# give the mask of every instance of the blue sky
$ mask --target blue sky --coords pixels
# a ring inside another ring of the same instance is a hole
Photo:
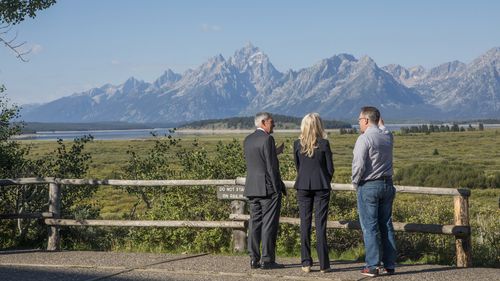
[[[0,80],[7,88],[7,96],[14,102],[20,104],[49,101],[107,83],[120,84],[132,76],[151,83],[168,68],[180,73],[204,63],[210,57],[221,54],[226,58],[249,42],[264,51],[278,70],[283,71],[311,66],[320,60],[341,53],[349,53],[359,58],[364,55],[371,56],[380,67],[394,62],[408,67],[420,64],[427,68],[449,61],[458,60],[468,63],[491,48],[500,46],[500,1],[481,0],[467,1],[431,0],[413,1],[330,1],[254,0],[250,1],[220,0],[203,1],[131,0],[60,0],[54,6],[14,27],[12,34],[17,30],[19,41],[27,41],[26,47],[34,50],[28,57],[29,62],[24,63],[15,58],[6,48],[0,48]]]

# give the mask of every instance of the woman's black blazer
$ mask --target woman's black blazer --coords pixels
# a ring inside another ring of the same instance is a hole
[[[316,148],[312,157],[309,157],[301,153],[301,149],[300,140],[296,140],[294,143],[294,158],[297,171],[297,176],[294,187],[297,189],[308,190],[314,190],[331,189],[331,182],[334,172],[334,168],[331,149],[330,148],[329,141],[325,139],[320,139],[318,142],[318,148]]]

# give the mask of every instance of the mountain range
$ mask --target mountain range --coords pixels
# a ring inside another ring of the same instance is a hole
[[[348,54],[339,54],[322,60],[310,67],[282,72],[275,68],[267,55],[250,43],[226,59],[221,55],[214,56],[198,67],[180,74],[168,69],[151,84],[132,77],[120,85],[107,84],[81,93],[76,93],[44,104],[25,106],[21,113],[23,120],[42,122],[95,122],[108,121],[145,122],[180,122],[241,116],[249,116],[259,111],[268,111],[273,113],[294,116],[302,116],[309,112],[318,112],[327,119],[353,120],[357,117],[361,106],[370,105],[378,107],[386,119],[399,120],[452,120],[463,119],[500,118],[500,47],[491,49],[468,64],[457,61],[448,62],[430,69],[419,66],[408,68],[392,64],[380,68],[368,55],[358,59]]]

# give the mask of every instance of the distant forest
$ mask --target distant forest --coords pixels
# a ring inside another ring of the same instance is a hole
[[[434,124],[426,125],[427,124],[417,126],[405,127],[400,127],[400,131],[402,135],[413,133],[424,133],[429,134],[433,132],[455,132],[474,131],[477,129],[469,123],[467,128],[460,126],[456,123],[451,126],[447,125],[432,125]],[[482,131],[484,130],[484,124],[479,122],[477,130]]]
[[[137,123],[120,122],[106,122],[84,123],[53,123],[31,122],[24,123],[22,126],[21,133],[26,134],[39,132],[44,131],[80,131],[103,130],[119,130],[142,129],[165,128],[175,127],[175,124],[167,124]]]
[[[251,129],[255,127],[254,122],[254,117],[252,116],[250,117],[236,117],[221,119],[213,119],[197,121],[193,122],[180,126],[180,128],[189,129]],[[273,115],[273,118],[276,124],[276,129],[296,129],[300,128],[302,118],[282,115]],[[330,120],[323,120],[324,125],[326,129],[351,128],[351,124],[342,121]]]
[[[487,124],[500,124],[500,119],[476,119],[478,120],[474,120],[464,121],[456,122],[454,123],[461,124],[480,123]]]
[[[119,130],[142,129],[167,128],[174,128],[172,127],[191,129],[249,129],[254,128],[253,119],[253,117],[236,117],[221,119],[213,119],[197,121],[183,124],[175,123],[132,123],[116,121],[87,123],[48,123],[36,122],[14,123],[14,125],[21,125],[22,129],[20,133],[27,134],[45,131],[80,131],[103,130]],[[276,122],[276,129],[299,129],[302,118],[282,115],[272,115]],[[351,125],[347,122],[332,120],[323,120],[324,124],[327,129],[350,129]],[[455,124],[468,124],[472,123],[495,124],[500,124],[500,119],[484,119],[482,120],[476,120],[455,122]],[[416,131],[413,126],[407,129],[409,134]],[[454,131],[451,126],[448,131]],[[433,125],[440,128],[444,126]],[[426,132],[425,127],[421,132]],[[344,132],[349,134],[349,131]],[[438,123],[436,120],[434,123]]]

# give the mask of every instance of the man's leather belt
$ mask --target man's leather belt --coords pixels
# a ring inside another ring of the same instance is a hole
[[[363,180],[360,181],[359,185],[363,185],[367,182],[374,181],[378,181],[380,180],[387,181],[391,180],[392,182],[392,176],[384,176],[377,178],[373,179],[369,179]]]

